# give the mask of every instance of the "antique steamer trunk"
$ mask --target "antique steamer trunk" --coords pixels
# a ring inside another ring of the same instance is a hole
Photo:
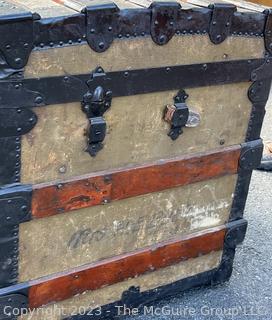
[[[252,170],[258,166],[262,152],[260,133],[272,77],[272,11],[252,5],[238,7],[226,1],[209,6],[205,0],[192,3],[133,1],[118,0],[115,4],[90,0],[17,0],[1,2],[0,11],[0,207],[0,319],[103,319],[120,315],[117,306],[146,306],[154,301],[195,286],[221,283],[230,278],[236,246],[244,239],[247,225],[243,215]]]

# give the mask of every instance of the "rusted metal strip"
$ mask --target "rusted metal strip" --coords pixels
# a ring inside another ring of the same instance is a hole
[[[124,168],[116,170],[99,172],[91,175],[78,177],[78,178],[60,183],[41,184],[33,186],[32,205],[32,218],[41,218],[73,210],[105,203],[163,190],[229,174],[235,174],[238,169],[241,148],[239,144],[231,147],[215,151],[198,154],[191,156],[185,156],[168,160],[162,160],[148,164],[131,168]]]
[[[123,281],[127,279],[160,269],[177,263],[209,253],[213,251],[218,251],[223,249],[226,230],[226,225],[220,227],[212,228],[201,232],[181,237],[130,253],[122,255],[78,268],[71,271],[58,274],[36,280],[30,282],[28,294],[29,300],[29,307],[32,309],[52,302],[61,301],[88,290],[94,290]]]

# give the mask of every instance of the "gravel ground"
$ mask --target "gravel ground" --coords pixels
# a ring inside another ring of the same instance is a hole
[[[160,308],[165,307],[174,311],[178,309],[185,312],[186,308],[192,308],[192,315],[170,315],[163,315],[151,316],[147,315],[133,316],[133,320],[149,320],[154,319],[163,320],[190,319],[205,320],[210,319],[261,320],[268,320],[272,319],[272,215],[272,198],[271,194],[272,186],[272,173],[255,171],[252,180],[245,213],[245,217],[249,223],[248,231],[244,243],[237,250],[234,265],[234,270],[231,280],[223,285],[211,288],[207,288],[193,289],[171,299],[172,300],[163,301],[153,306]],[[272,140],[272,93],[267,108],[267,112],[263,129],[262,136],[264,140]],[[123,318],[129,320],[132,318],[130,317]]]

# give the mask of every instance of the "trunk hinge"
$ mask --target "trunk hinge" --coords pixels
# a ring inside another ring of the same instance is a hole
[[[176,26],[179,12],[181,9],[181,5],[176,2],[155,2],[150,5],[151,13],[151,36],[154,42],[159,45],[163,45],[167,43],[174,35],[176,31]]]
[[[24,67],[27,63],[30,54],[34,46],[34,21],[40,19],[39,15],[35,13],[26,12],[26,13],[4,16],[0,18],[0,36],[1,40],[0,45],[0,51],[4,57],[7,63],[11,68],[16,69],[20,69]]]
[[[119,9],[113,2],[108,4],[104,4],[93,6],[89,6],[84,8],[82,12],[86,15],[86,35],[87,41],[89,45],[94,51],[99,52],[103,52],[108,49],[113,41],[117,34],[118,22]]]
[[[219,4],[214,4],[209,6],[210,9],[212,9],[211,21],[210,22],[209,32],[210,40],[215,44],[219,44],[221,43],[229,36],[231,28],[232,20],[233,16],[237,9],[235,5],[229,4],[217,3]]]
[[[97,152],[104,148],[102,143],[105,137],[106,133],[106,123],[103,114],[110,108],[111,104],[112,96],[112,92],[108,86],[107,77],[103,69],[99,66],[91,76],[91,79],[86,82],[90,90],[83,96],[82,105],[82,109],[86,114],[88,118],[89,122],[89,127],[87,131],[88,142],[86,150],[92,157],[96,156]]]

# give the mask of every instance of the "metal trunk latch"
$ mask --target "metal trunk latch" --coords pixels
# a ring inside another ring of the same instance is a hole
[[[87,132],[87,138],[88,142],[86,150],[92,157],[96,156],[97,152],[104,148],[102,143],[105,137],[106,133],[106,122],[102,115],[111,107],[112,94],[111,90],[107,86],[107,79],[106,75],[100,66],[92,75],[91,79],[86,82],[90,90],[83,96],[82,105],[82,109],[86,114],[88,118],[89,122],[89,126]]]
[[[168,134],[172,140],[176,140],[179,136],[179,135],[183,133],[183,127],[195,127],[199,125],[200,121],[200,115],[194,111],[190,110],[186,104],[186,99],[188,98],[188,94],[184,90],[180,90],[174,98],[174,105],[166,105],[164,112],[164,120],[171,124],[171,128]]]

